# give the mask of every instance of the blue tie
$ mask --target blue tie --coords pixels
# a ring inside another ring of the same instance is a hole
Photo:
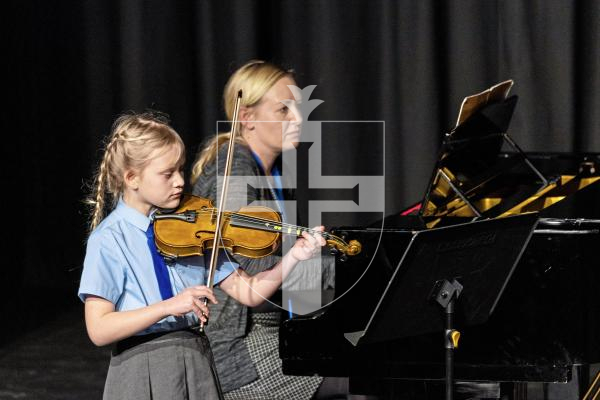
[[[146,233],[149,248],[153,259],[154,269],[162,299],[164,300],[173,297],[169,275],[164,259],[159,253],[156,247],[155,240],[154,241],[153,223],[150,223]]]

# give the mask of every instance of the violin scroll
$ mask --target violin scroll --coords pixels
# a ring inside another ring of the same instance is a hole
[[[352,256],[356,255],[360,253],[362,249],[362,245],[356,240],[351,240],[347,243],[346,241],[339,237],[329,234],[324,235],[325,239],[333,254],[337,253],[341,253],[347,256]]]

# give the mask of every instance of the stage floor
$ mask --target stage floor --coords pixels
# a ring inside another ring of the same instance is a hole
[[[92,400],[101,398],[110,356],[110,347],[99,348],[93,345],[87,336],[83,319],[83,305],[70,309],[53,320],[43,324],[20,337],[0,346],[0,399],[45,399],[78,400],[85,399]]]

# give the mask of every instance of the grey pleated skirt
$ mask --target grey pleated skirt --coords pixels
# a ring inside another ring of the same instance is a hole
[[[112,354],[104,391],[103,400],[222,400],[222,395],[217,376],[210,345],[207,338],[203,333],[199,333],[188,330],[171,332],[123,351],[119,354]]]

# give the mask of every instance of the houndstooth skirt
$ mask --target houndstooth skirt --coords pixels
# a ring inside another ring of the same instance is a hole
[[[259,375],[259,379],[232,391],[225,393],[225,400],[307,400],[311,399],[322,381],[322,377],[310,376],[292,376],[284,375],[282,371],[282,364],[279,354],[279,332],[280,312],[268,312],[266,313],[250,313],[250,331],[244,340],[250,355]]]
[[[208,339],[203,333],[187,330],[170,332],[154,339],[134,346],[125,350],[118,354],[113,353],[111,359],[102,400],[223,400]]]

